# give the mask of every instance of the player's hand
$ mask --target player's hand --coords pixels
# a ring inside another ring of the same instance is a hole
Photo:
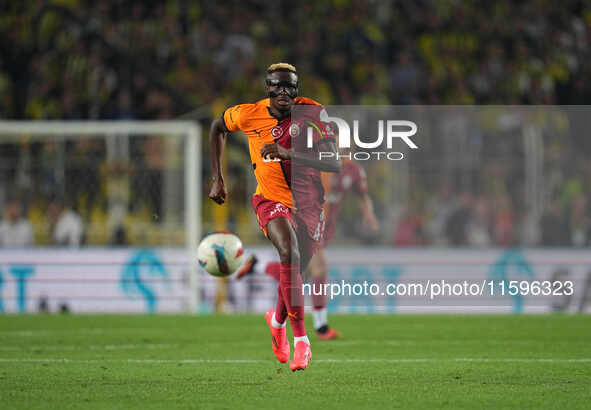
[[[372,232],[376,233],[379,229],[378,221],[373,213],[369,213],[365,218],[365,222],[369,227]]]
[[[272,159],[291,160],[291,151],[283,147],[276,143],[271,144],[265,144],[261,149],[261,155],[263,159],[267,159],[274,160]]]
[[[226,201],[227,191],[223,178],[217,178],[213,180],[211,189],[208,197],[218,204],[222,204]]]

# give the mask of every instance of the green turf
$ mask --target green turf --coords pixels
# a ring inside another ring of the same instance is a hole
[[[223,408],[322,409],[331,408],[508,408],[527,409],[552,408],[567,409],[591,407],[591,316],[384,316],[331,316],[332,324],[344,333],[342,339],[331,342],[311,341],[314,359],[307,371],[294,373],[274,360],[267,328],[262,316],[0,316],[0,409],[36,408],[78,409]]]

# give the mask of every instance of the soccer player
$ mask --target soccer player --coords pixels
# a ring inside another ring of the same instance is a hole
[[[346,196],[352,192],[358,199],[364,222],[374,233],[378,230],[378,225],[371,199],[368,194],[367,183],[367,178],[364,170],[357,161],[344,158],[341,172],[337,174],[323,174],[323,183],[326,194],[326,201],[325,208],[327,216],[326,227],[322,247],[316,252],[311,261],[308,268],[312,277],[314,293],[312,291],[313,313],[313,321],[318,339],[327,340],[338,338],[340,333],[329,327],[327,317],[327,295],[323,292],[319,292],[327,282],[328,272],[328,267],[324,250],[335,234],[338,217],[343,207]]]
[[[368,194],[366,173],[363,168],[356,161],[345,158],[344,157],[341,173],[322,173],[322,180],[326,196],[325,212],[327,216],[322,246],[314,255],[309,263],[308,270],[313,282],[312,302],[313,306],[312,316],[317,337],[322,340],[329,340],[339,338],[339,333],[328,325],[327,314],[327,295],[320,291],[327,282],[328,272],[328,267],[324,250],[335,234],[338,217],[343,207],[346,196],[353,192],[358,199],[364,222],[375,233],[378,229],[378,225],[371,199]],[[279,262],[269,262],[265,268],[265,272],[279,281]]]
[[[278,251],[280,262],[280,276],[276,309],[267,311],[266,319],[272,334],[272,349],[278,360],[284,364],[290,358],[290,346],[286,336],[285,326],[288,316],[294,336],[294,356],[289,366],[292,371],[306,369],[312,356],[304,322],[304,306],[302,290],[302,275],[315,251],[321,243],[324,226],[323,215],[324,194],[321,182],[321,172],[340,172],[342,164],[336,159],[321,160],[313,153],[319,150],[336,153],[334,136],[328,135],[319,118],[322,106],[313,100],[298,96],[298,78],[295,67],[284,62],[268,66],[265,87],[268,97],[253,104],[243,104],[230,107],[212,123],[210,134],[212,169],[212,185],[209,197],[220,205],[226,201],[227,192],[222,173],[222,155],[227,133],[241,130],[248,136],[251,161],[258,185],[251,201],[261,229]],[[314,130],[312,148],[307,148],[307,136],[303,132],[308,125]],[[294,105],[305,109],[298,122],[291,114]]]

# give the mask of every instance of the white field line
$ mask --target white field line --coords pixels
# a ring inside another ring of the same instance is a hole
[[[122,331],[152,332],[156,331],[160,332],[162,331],[166,332],[171,330],[171,328],[141,328],[128,327],[124,328],[82,328],[60,329],[47,329],[25,330],[4,330],[0,331],[0,335],[7,336],[20,336],[27,337],[42,336],[50,334],[63,333],[80,333],[101,334],[114,333]]]
[[[151,344],[117,344],[95,345],[90,345],[86,346],[82,345],[46,345],[24,346],[5,345],[5,346],[0,345],[0,351],[11,351],[34,350],[65,351],[105,350],[120,350],[143,349],[151,350],[154,349],[159,349],[178,348],[179,344]]]
[[[275,363],[275,360],[237,359],[135,359],[87,359],[51,358],[0,358],[0,363],[50,363],[73,364],[102,364],[106,363],[149,364],[240,364]],[[345,364],[352,363],[356,364],[369,363],[445,363],[455,362],[486,363],[591,363],[591,358],[438,358],[408,358],[390,359],[370,358],[360,359],[323,359],[313,360],[313,363],[326,363]]]
[[[376,340],[341,340],[333,341],[330,345],[331,348],[339,347],[363,345],[393,346],[412,345],[428,345],[439,344],[460,345],[477,343],[481,345],[519,345],[542,344],[562,344],[575,345],[582,344],[589,345],[591,341],[581,340],[554,340],[532,339],[511,340],[499,339],[468,339],[462,340],[458,339],[454,340],[431,340],[419,339],[415,340],[411,339],[401,339],[399,340],[386,340],[382,341]]]
[[[511,345],[544,344],[590,344],[591,340],[564,340],[542,339],[519,339],[515,340],[503,339],[442,339],[436,340],[414,339],[358,340],[346,339],[348,340],[338,340],[331,343],[330,347],[343,347],[351,345],[390,345],[390,346],[431,344],[470,344],[468,343]],[[27,331],[23,330],[0,330],[0,336],[13,336],[32,337],[58,333],[62,334],[67,333],[105,334],[131,330],[144,332],[149,331],[151,332],[156,331],[160,332],[170,330],[166,328],[80,328],[74,329],[31,330]],[[112,345],[97,345],[88,349],[107,349],[112,346],[113,349],[122,348],[130,348],[129,349],[145,347],[149,348],[150,344],[114,344]],[[259,341],[241,341],[233,342],[224,340],[223,344],[260,345]],[[23,350],[22,345],[9,345],[5,344],[0,346],[0,351],[5,350]],[[197,341],[194,343],[187,343],[183,342],[182,345],[190,345],[194,344],[199,345],[219,345],[220,342],[211,342]],[[182,344],[151,344],[156,348],[156,346],[169,347],[177,347]],[[85,350],[82,348],[66,348],[63,350]],[[40,345],[31,348],[47,348],[48,345]],[[56,350],[59,350],[59,346],[65,345],[56,345]],[[119,346],[129,346],[127,347],[117,347]]]
[[[465,345],[477,343],[481,345],[496,346],[494,345],[505,346],[513,345],[516,346],[524,346],[551,343],[554,345],[586,345],[591,342],[579,340],[573,341],[565,340],[549,341],[532,339],[530,340],[496,340],[492,339],[488,340],[471,339],[467,340],[417,340],[408,339],[404,340],[387,340],[383,341],[369,340],[346,340],[336,341],[330,344],[330,348],[346,348],[352,346],[371,346],[394,347],[432,345]],[[30,345],[0,344],[0,352],[47,351],[96,351],[105,350],[109,351],[124,350],[142,350],[175,349],[203,346],[217,346],[220,342],[206,342],[196,341],[171,344],[172,343],[140,343],[132,344],[128,343],[120,344],[89,345],[61,344],[54,345],[48,344]],[[249,346],[260,346],[262,342],[256,341],[237,341],[235,342],[224,342],[225,345],[235,345],[244,347]]]

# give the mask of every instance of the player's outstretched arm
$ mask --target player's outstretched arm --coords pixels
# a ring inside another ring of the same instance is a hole
[[[209,136],[211,149],[212,177],[212,186],[208,197],[219,204],[223,204],[225,202],[227,194],[227,190],[224,182],[222,168],[222,157],[226,139],[227,131],[222,118],[218,116],[212,123]]]
[[[261,150],[261,156],[264,158],[290,160],[309,167],[317,169],[324,172],[330,172],[337,173],[341,171],[342,167],[342,161],[337,158],[336,152],[337,152],[335,143],[332,141],[326,141],[323,145],[324,152],[331,152],[334,154],[329,158],[319,159],[317,153],[312,155],[295,151],[292,149],[287,149],[276,143],[270,144],[265,144]]]
[[[361,205],[361,209],[363,216],[365,222],[373,232],[377,232],[379,228],[372,201],[368,194],[366,192],[362,199]]]

